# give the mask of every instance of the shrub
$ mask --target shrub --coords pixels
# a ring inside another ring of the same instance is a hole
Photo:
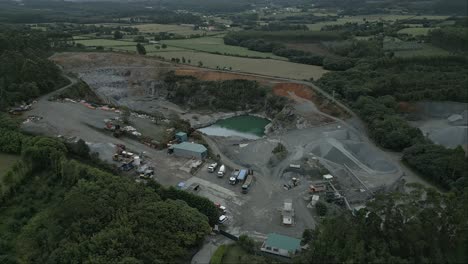
[[[210,263],[211,264],[220,264],[222,263],[222,259],[226,251],[226,245],[223,245],[219,246],[211,258]]]

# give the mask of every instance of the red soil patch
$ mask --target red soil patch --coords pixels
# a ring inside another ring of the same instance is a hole
[[[305,85],[293,83],[279,83],[273,87],[273,93],[279,96],[288,97],[290,97],[290,93],[294,93],[295,95],[304,99],[311,100],[315,95],[313,91],[308,87]]]

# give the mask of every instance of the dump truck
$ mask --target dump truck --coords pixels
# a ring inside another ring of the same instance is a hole
[[[221,165],[221,166],[217,174],[218,177],[220,178],[224,176],[225,172],[225,165]]]
[[[243,169],[238,172],[236,177],[232,177],[230,178],[230,182],[233,186],[234,185],[240,182],[242,183],[246,180],[247,172],[249,172],[245,169]]]
[[[242,186],[242,193],[246,193],[248,192],[251,185],[253,181],[253,175],[247,175],[247,177],[243,185]]]

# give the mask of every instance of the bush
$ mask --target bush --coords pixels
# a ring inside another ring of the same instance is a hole
[[[324,69],[338,71],[343,71],[353,67],[355,65],[354,64],[353,60],[345,58],[329,57],[325,57],[327,58],[323,59],[323,65]]]
[[[255,247],[255,241],[251,238],[245,234],[240,236],[238,241],[237,242],[238,245],[248,253],[250,254],[254,253]]]
[[[319,202],[316,203],[316,207],[317,213],[319,216],[323,216],[327,215],[328,209],[327,205],[324,203],[319,201]]]
[[[220,246],[219,246],[211,258],[210,263],[211,264],[220,264],[222,263],[222,259],[226,251],[227,246],[226,245],[222,245]]]

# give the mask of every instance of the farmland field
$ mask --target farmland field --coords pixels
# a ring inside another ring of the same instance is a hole
[[[225,45],[222,37],[205,37],[201,38],[188,39],[174,40],[167,40],[161,41],[169,46],[200,51],[212,53],[219,53],[227,55],[232,55],[250,57],[270,58],[279,59],[285,60],[285,58],[274,55],[271,53],[266,53],[248,50],[247,48],[236,46]]]
[[[429,44],[425,44],[423,43],[418,49],[410,50],[403,50],[395,51],[395,56],[398,57],[403,57],[422,56],[446,56],[451,54],[447,51],[443,49],[433,46]]]
[[[0,180],[4,176],[17,160],[19,160],[19,156],[6,154],[0,153]]]
[[[161,56],[168,60],[172,58],[184,58],[191,61],[191,65],[197,65],[200,60],[202,62],[204,67],[215,68],[218,66],[221,68],[226,67],[232,67],[233,71],[249,72],[250,73],[297,79],[308,79],[312,78],[317,79],[327,72],[326,70],[319,66],[299,64],[286,61],[267,59],[258,59],[237,57],[220,55],[193,51],[177,51],[175,52],[162,52],[152,53],[148,55],[154,55]]]
[[[84,45],[87,46],[101,46],[105,47],[124,46],[135,46],[136,44],[135,42],[125,41],[114,40],[108,39],[88,39],[86,40],[76,40],[75,43],[79,43]]]
[[[413,36],[423,35],[427,35],[430,30],[435,29],[433,28],[415,27],[411,28],[405,28],[398,31],[398,33],[402,34],[415,35]]]

